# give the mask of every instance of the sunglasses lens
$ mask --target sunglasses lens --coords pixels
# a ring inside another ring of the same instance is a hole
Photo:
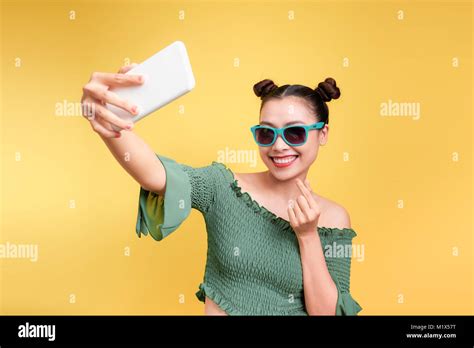
[[[287,141],[292,144],[296,145],[304,143],[306,139],[306,132],[304,128],[296,126],[288,128],[284,131],[284,135]]]
[[[255,132],[257,142],[260,144],[265,145],[271,144],[274,138],[275,134],[273,130],[268,128],[257,128]]]

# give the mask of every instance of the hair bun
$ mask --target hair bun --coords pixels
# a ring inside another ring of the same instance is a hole
[[[328,102],[332,100],[333,99],[338,99],[340,96],[340,91],[338,87],[336,86],[336,82],[333,78],[329,77],[324,80],[324,82],[320,82],[315,90],[321,97],[324,102]]]
[[[274,90],[278,88],[278,86],[274,84],[273,80],[268,79],[264,79],[253,86],[253,90],[256,95],[262,99],[267,95]]]

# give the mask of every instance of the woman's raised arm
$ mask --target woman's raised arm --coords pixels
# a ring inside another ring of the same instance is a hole
[[[121,68],[118,73],[110,73],[96,72],[92,73],[90,80],[83,88],[83,95],[81,101],[83,114],[89,121],[93,130],[98,133],[113,155],[122,167],[144,188],[162,195],[164,194],[166,185],[166,174],[163,165],[154,152],[143,140],[132,131],[133,123],[122,119],[106,108],[105,103],[113,104],[135,115],[137,110],[131,102],[122,99],[108,88],[115,86],[128,86],[137,85],[142,83],[138,75],[126,75],[125,73],[136,65],[135,63]],[[120,128],[120,132],[114,131],[112,124]]]

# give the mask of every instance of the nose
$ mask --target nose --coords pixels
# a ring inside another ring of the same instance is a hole
[[[279,135],[276,140],[272,147],[273,147],[274,150],[277,150],[277,152],[285,150],[290,148],[288,144],[282,139],[281,135]]]

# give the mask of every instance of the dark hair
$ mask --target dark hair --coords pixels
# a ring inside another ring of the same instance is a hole
[[[278,87],[272,80],[266,79],[259,82],[253,86],[254,93],[261,98],[262,102],[260,109],[260,112],[266,102],[272,99],[283,99],[284,97],[293,96],[302,98],[307,104],[316,117],[318,122],[323,121],[327,124],[329,120],[329,110],[326,103],[333,99],[338,99],[340,96],[340,90],[336,85],[336,81],[332,78],[328,77],[324,81],[319,83],[315,89],[310,88],[299,84],[289,85],[289,84]]]

